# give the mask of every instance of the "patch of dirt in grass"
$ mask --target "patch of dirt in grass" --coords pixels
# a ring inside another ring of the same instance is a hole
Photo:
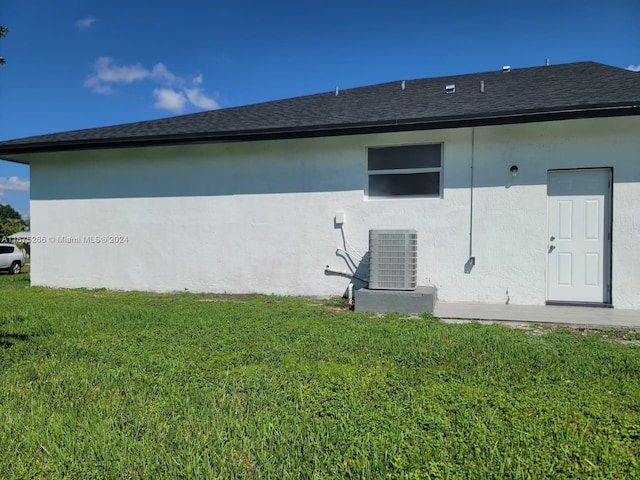
[[[214,294],[208,296],[205,298],[198,299],[199,302],[229,302],[246,303],[253,300],[258,296],[255,294]]]
[[[625,344],[632,345],[640,347],[640,340],[635,340],[615,339],[609,339],[609,341],[613,341],[613,342]]]
[[[607,341],[629,345],[640,346],[640,332],[632,330],[627,331],[617,331],[602,333],[602,337]]]
[[[349,305],[348,303],[343,303],[345,304],[333,304],[323,305],[327,308],[338,311],[351,310],[353,310],[353,305]]]
[[[526,328],[527,332],[530,334],[538,336],[545,335],[549,333],[549,330],[538,327],[528,327],[530,328]],[[520,328],[524,328],[522,327],[517,327]]]
[[[601,336],[603,340],[611,342],[631,345],[640,346],[640,338],[638,338],[638,332],[632,331],[606,331],[595,329],[579,328],[581,329],[575,329],[582,335],[589,335],[596,334]],[[521,328],[534,335],[544,335],[549,333],[552,331],[552,327],[548,328],[540,327],[536,325],[521,325],[512,325],[513,328]]]
[[[337,297],[324,300],[320,300],[316,297],[317,298],[307,297],[300,297],[307,300],[309,306],[318,307],[335,311],[353,310],[355,305],[349,305],[348,301],[341,297]]]
[[[640,332],[633,330],[611,331],[583,328],[573,328],[583,335],[598,334],[606,341],[637,346],[640,346]],[[524,330],[529,334],[539,336],[551,333],[555,327],[551,326],[546,327],[535,323],[513,322],[507,322],[483,320],[451,319],[445,319],[446,323],[464,323],[475,322],[488,325],[493,324],[504,325],[511,328]],[[572,328],[568,326],[560,328]]]
[[[638,332],[630,331],[617,331],[609,332],[601,330],[581,328],[582,329],[576,329],[583,335],[599,334],[605,341],[640,346],[640,338],[638,338]],[[544,335],[550,333],[554,327],[541,327],[537,325],[517,324],[508,324],[513,328],[518,328],[526,330],[528,334],[537,335]]]

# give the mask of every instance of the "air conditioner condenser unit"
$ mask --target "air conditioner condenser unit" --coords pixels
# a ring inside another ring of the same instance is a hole
[[[369,289],[390,290],[414,290],[417,285],[417,230],[369,230],[369,251],[370,255],[369,276]]]

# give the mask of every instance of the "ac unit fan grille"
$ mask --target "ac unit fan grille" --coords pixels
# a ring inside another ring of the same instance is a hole
[[[369,240],[370,260],[370,270],[369,289],[398,290],[414,290],[417,285],[417,232],[413,230],[370,230]]]

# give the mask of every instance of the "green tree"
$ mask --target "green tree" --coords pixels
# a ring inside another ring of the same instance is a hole
[[[22,219],[22,218],[21,214],[12,207],[10,205],[6,204],[7,205],[0,204],[0,219],[4,220],[7,219]]]
[[[0,204],[0,241],[3,238],[23,230],[27,228],[27,222],[24,221],[20,213],[8,204],[6,205]]]
[[[8,28],[0,25],[0,38],[4,37],[7,33],[8,32]],[[4,64],[5,62],[5,60],[3,56],[0,56],[0,64]]]

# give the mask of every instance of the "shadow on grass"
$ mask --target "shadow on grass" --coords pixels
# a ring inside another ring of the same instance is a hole
[[[33,336],[28,334],[11,333],[3,332],[2,330],[5,323],[0,322],[0,348],[4,348],[4,349],[12,347],[17,341],[27,341]],[[26,319],[22,316],[18,316],[11,319],[11,323],[18,322],[22,322]]]
[[[9,348],[13,346],[16,341],[27,341],[31,337],[30,335],[22,334],[0,333],[0,348]]]

